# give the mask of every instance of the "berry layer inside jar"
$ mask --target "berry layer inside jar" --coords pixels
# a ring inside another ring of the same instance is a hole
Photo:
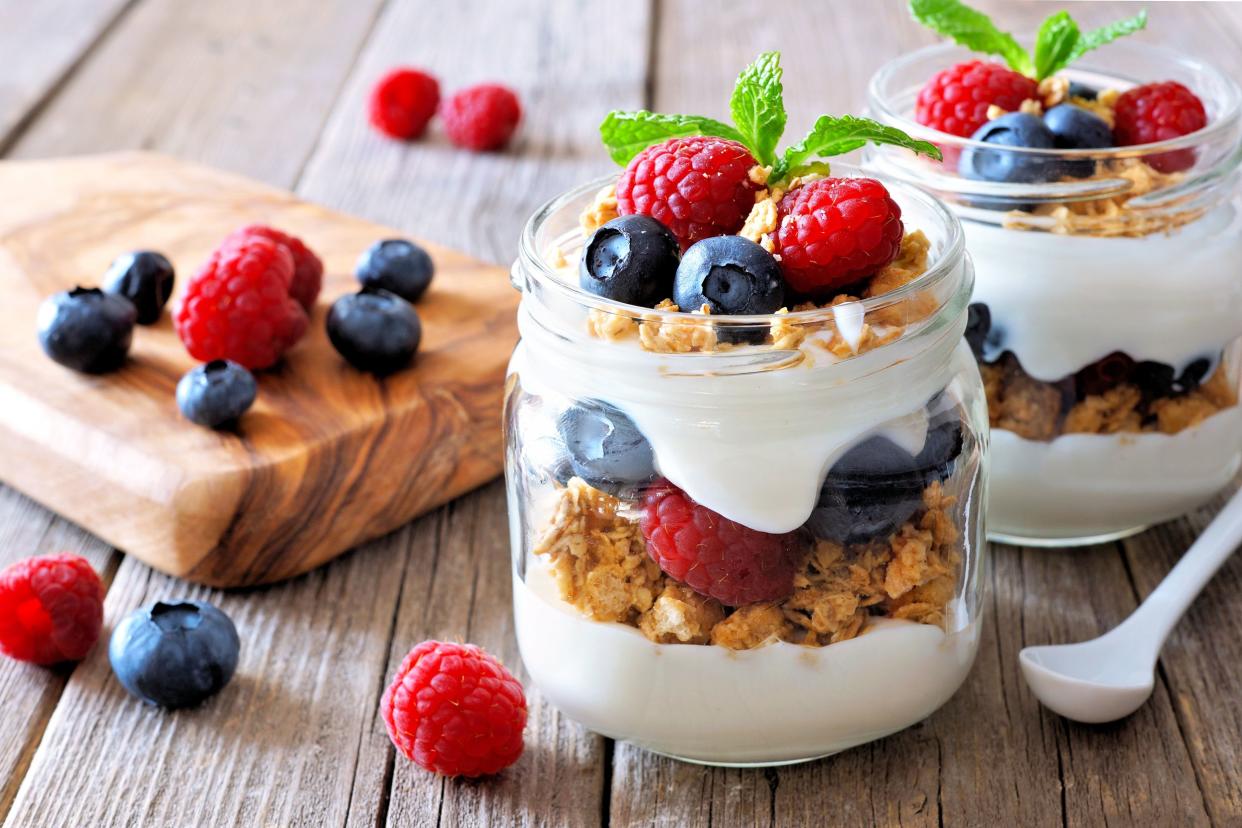
[[[631,482],[645,460],[643,440],[621,412],[593,401],[578,402],[560,417],[565,454],[545,471],[529,466],[529,474],[550,477],[556,489],[551,518],[535,546],[533,566],[548,568],[561,598],[591,619],[628,625],[661,644],[713,644],[737,650],[750,649],[776,640],[819,647],[856,637],[876,618],[890,618],[945,627],[949,603],[957,593],[963,554],[964,505],[959,496],[973,478],[958,409],[939,394],[929,405],[929,427],[922,449],[914,455],[878,434],[859,441],[834,464],[822,486],[817,507],[803,528],[784,535],[762,534],[710,512],[655,475],[641,485]],[[764,599],[740,601],[731,596]]]
[[[1213,414],[1237,404],[1237,392],[1230,385],[1226,363],[1221,353],[1200,357],[1179,369],[1156,361],[1136,361],[1122,351],[1113,353],[1055,382],[1042,381],[1027,374],[1016,354],[1003,348],[1003,339],[993,327],[987,304],[977,303],[971,306],[966,336],[978,360],[985,385],[991,427],[1004,429],[1030,440],[1048,441],[1062,434],[1106,434],[1152,432],[1174,434],[1201,423]]]

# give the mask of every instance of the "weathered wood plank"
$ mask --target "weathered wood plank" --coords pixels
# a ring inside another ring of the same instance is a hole
[[[79,68],[10,151],[14,157],[41,157],[118,149],[158,149],[247,174],[282,187],[292,185],[311,150],[345,76],[372,25],[382,0],[328,3],[310,0],[270,3],[225,0],[209,3],[184,3],[177,0],[147,0],[133,9]]]
[[[39,107],[124,12],[134,0],[45,0],[33,3],[22,0],[1,0],[0,9],[0,55],[4,55],[4,71],[0,86],[0,149],[6,146],[25,123],[36,115]]]

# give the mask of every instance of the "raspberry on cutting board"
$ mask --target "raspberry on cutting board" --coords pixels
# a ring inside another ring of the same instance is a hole
[[[80,660],[87,655],[98,639],[102,625],[104,590],[101,580],[85,557],[65,553],[39,556],[17,561],[0,572],[0,652],[18,660],[44,665]]]
[[[391,739],[401,754],[426,770],[443,775],[473,777],[494,774],[513,764],[524,750],[523,733],[527,716],[527,704],[521,684],[499,661],[475,645],[426,640],[409,652],[382,698],[381,711]]]
[[[699,593],[716,599],[727,606],[737,607],[761,601],[779,600],[792,593],[794,577],[800,558],[796,533],[776,535],[760,532],[728,519],[699,504],[671,483],[663,482],[649,488],[644,497],[640,525],[649,553],[665,573]]]
[[[181,300],[175,316],[176,330],[192,357],[201,361],[230,360],[252,370],[270,367],[304,334],[308,323],[305,310],[290,294],[294,273],[294,259],[286,246],[262,237],[250,235],[227,240],[191,279]]]
[[[322,287],[324,269],[322,261],[301,239],[268,226],[255,224],[245,226],[236,230],[226,238],[224,245],[248,236],[258,236],[285,246],[292,256],[294,268],[289,293],[309,314],[313,307]]]

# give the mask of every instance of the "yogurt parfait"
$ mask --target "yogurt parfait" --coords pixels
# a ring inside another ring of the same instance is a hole
[[[1031,54],[979,12],[956,2],[913,0],[914,16],[948,37],[998,57],[985,58],[954,45],[935,45],[884,66],[870,83],[869,107],[878,120],[940,146],[944,163],[925,163],[881,148],[868,153],[865,166],[939,194],[959,218],[978,273],[966,336],[983,372],[995,450],[988,529],[995,539],[1037,545],[1073,545],[1117,538],[1198,508],[1229,482],[1242,464],[1242,410],[1237,406],[1242,336],[1242,221],[1235,198],[1242,133],[1238,88],[1230,78],[1190,57],[1118,38],[1147,26],[1144,14],[1085,32],[1063,11],[1044,21]]]
[[[732,99],[733,125],[701,117],[613,112],[600,130],[622,172],[574,189],[539,210],[525,230],[512,279],[524,294],[518,316],[522,338],[510,362],[505,418],[517,637],[527,670],[541,693],[569,716],[600,733],[689,761],[739,765],[795,762],[826,755],[908,727],[944,704],[963,682],[978,647],[987,430],[982,382],[964,335],[973,277],[959,222],[934,199],[908,185],[828,164],[822,159],[872,140],[936,156],[935,147],[863,118],[822,116],[805,140],[777,154],[784,123],[779,57],[772,52],[742,72]]]

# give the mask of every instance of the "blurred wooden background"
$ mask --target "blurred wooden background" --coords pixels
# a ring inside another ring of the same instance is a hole
[[[268,589],[218,593],[176,582],[113,550],[11,490],[0,488],[0,564],[35,553],[69,549],[87,555],[108,581],[107,624],[156,597],[209,597],[234,617],[243,637],[242,663],[234,683],[203,709],[169,715],[138,705],[112,679],[103,645],[71,673],[0,662],[0,816],[6,826],[189,825],[642,825],[651,824],[1242,825],[1242,611],[1242,560],[1226,566],[1171,638],[1151,702],[1127,722],[1098,728],[1073,725],[1040,709],[1018,675],[1015,655],[1023,644],[1087,638],[1118,622],[1155,585],[1211,516],[1210,509],[1120,543],[1062,553],[996,547],[983,644],[974,673],[958,696],[928,721],[886,740],[810,765],[754,771],[714,769],[675,763],[585,732],[533,695],[526,755],[501,777],[475,782],[443,781],[395,756],[377,713],[381,690],[409,646],[428,636],[474,640],[520,669],[510,616],[509,558],[503,488],[498,481],[308,576]],[[783,50],[791,135],[800,135],[819,112],[858,112],[869,75],[886,60],[934,39],[909,19],[901,0],[759,3],[676,0],[460,0],[454,3],[411,0],[0,0],[0,153],[16,159],[142,147],[216,165],[500,263],[511,261],[524,218],[546,197],[611,168],[595,129],[607,109],[641,107],[722,116],[736,71],[762,49]],[[474,155],[451,148],[439,132],[412,146],[384,140],[366,126],[363,101],[371,82],[395,63],[429,67],[448,89],[495,79],[518,88],[527,111],[519,137],[504,154]],[[1152,3],[1150,29],[1139,38],[1184,49],[1242,76],[1242,6],[1225,3]],[[985,6],[1010,29],[1030,33],[1059,4],[989,2]],[[1135,3],[1066,3],[1083,23],[1096,26],[1137,10]]]

